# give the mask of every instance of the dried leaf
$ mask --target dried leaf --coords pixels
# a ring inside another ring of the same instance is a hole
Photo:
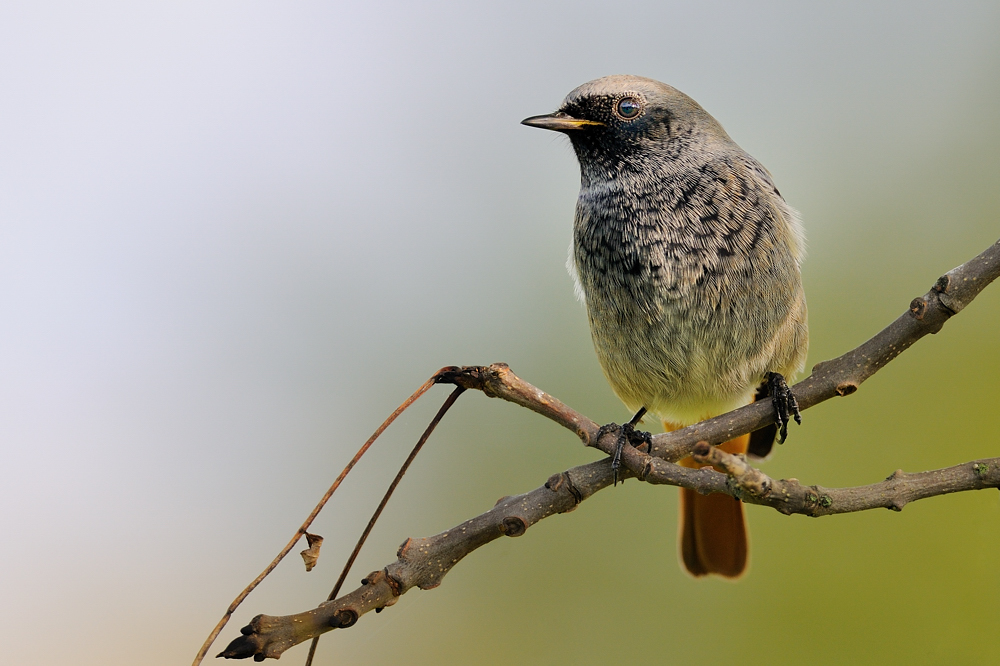
[[[309,533],[305,534],[309,548],[300,552],[304,562],[307,573],[312,570],[316,564],[320,553],[320,549],[323,541],[323,537]]]

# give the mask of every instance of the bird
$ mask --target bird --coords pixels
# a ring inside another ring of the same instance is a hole
[[[523,125],[564,133],[570,140],[580,166],[581,187],[576,206],[568,265],[578,296],[585,304],[595,351],[611,388],[635,417],[625,426],[630,429],[648,412],[660,418],[666,431],[675,430],[768,397],[776,407],[776,423],[766,428],[719,445],[726,452],[767,457],[775,440],[784,442],[790,418],[802,422],[787,381],[803,369],[808,348],[807,311],[800,268],[805,256],[804,230],[798,213],[786,203],[767,169],[732,140],[720,123],[692,98],[665,83],[638,76],[614,74],[585,83],[568,93],[556,112],[523,119]],[[695,577],[711,574],[735,580],[746,571],[748,560],[748,538],[742,502],[726,494],[703,495],[682,487],[680,507],[680,559],[685,569]],[[625,438],[621,435],[613,466],[616,470]],[[679,464],[699,468],[688,456]]]

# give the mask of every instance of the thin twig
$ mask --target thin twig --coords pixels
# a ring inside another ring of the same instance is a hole
[[[335,599],[360,551],[390,498],[411,464],[444,416],[458,398],[467,389],[458,385],[447,398],[411,451],[388,488],[359,539],[355,547],[344,566],[340,575],[328,597],[328,601]],[[315,636],[311,643],[305,666],[311,666],[318,644],[320,636]]]
[[[439,381],[440,374],[452,368],[444,368],[429,379],[398,407],[376,430],[358,451],[336,479],[286,545],[263,571],[235,598],[202,646],[193,662],[193,666],[200,666],[212,644],[240,604],[277,566],[301,538],[352,469],[375,441],[393,421],[415,401]]]
[[[741,456],[730,454],[701,441],[695,448],[692,457],[699,463],[710,464],[723,469],[724,475],[705,468],[708,486],[724,485],[718,491],[732,495],[748,503],[770,506],[787,515],[798,514],[816,517],[880,508],[901,511],[906,504],[920,499],[963,491],[1000,487],[1000,458],[982,459],[943,469],[916,473],[907,473],[900,469],[881,482],[861,487],[830,489],[819,486],[804,486],[796,480],[775,480],[751,465]]]
[[[611,485],[612,477],[609,460],[600,460],[551,477],[543,487],[522,495],[501,499],[492,509],[445,532],[431,537],[407,539],[399,549],[397,560],[383,569],[370,573],[363,579],[361,587],[331,602],[325,602],[316,609],[291,616],[278,617],[259,615],[240,631],[244,634],[232,642],[220,656],[228,658],[267,657],[275,658],[290,647],[333,629],[351,627],[361,615],[393,605],[401,595],[411,588],[431,589],[437,586],[454,565],[475,549],[503,536],[522,536],[530,526],[551,515],[570,511],[594,493]]]

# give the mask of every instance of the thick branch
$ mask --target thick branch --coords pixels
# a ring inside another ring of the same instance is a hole
[[[238,658],[261,655],[276,658],[288,648],[332,629],[349,627],[364,613],[394,604],[399,596],[414,587],[429,589],[436,587],[455,564],[472,551],[502,536],[516,537],[524,534],[528,527],[551,515],[573,510],[582,501],[613,482],[608,461],[602,460],[551,476],[544,486],[525,494],[501,499],[492,509],[445,532],[426,538],[408,539],[401,545],[395,562],[363,579],[361,588],[310,611],[290,616],[276,617],[259,615],[241,630],[244,635],[232,642],[220,656]]]
[[[683,429],[653,437],[652,453],[626,446],[622,459],[627,474],[649,482],[729,494],[746,502],[770,506],[786,514],[797,513],[816,516],[882,507],[899,510],[910,501],[959,491],[1000,487],[1000,458],[981,460],[940,470],[911,474],[898,471],[883,482],[855,488],[827,489],[817,486],[803,486],[794,480],[774,481],[739,458],[710,447],[774,422],[773,407],[765,400]],[[280,617],[258,615],[220,656],[231,658],[276,658],[291,646],[335,628],[351,627],[363,613],[392,605],[400,595],[414,587],[429,589],[438,586],[446,573],[468,553],[503,535],[518,536],[542,518],[574,509],[579,502],[612,483],[613,476],[607,459],[552,476],[544,486],[526,494],[501,500],[493,509],[442,534],[420,539],[408,539],[400,548],[397,561],[368,576],[357,590],[302,614]],[[980,255],[943,276],[925,296],[912,300],[909,310],[867,342],[838,358],[816,365],[812,375],[792,388],[802,411],[830,398],[853,394],[860,384],[925,335],[936,332],[1000,274],[1000,240]],[[575,432],[584,443],[611,454],[616,436],[598,437],[599,425],[516,376],[505,364],[442,369],[435,381],[462,386],[527,407]],[[707,467],[693,470],[672,463],[692,453],[699,442],[698,459],[726,470],[724,474]]]

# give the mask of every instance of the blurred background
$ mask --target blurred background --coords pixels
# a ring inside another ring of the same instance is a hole
[[[5,664],[188,664],[230,601],[278,552],[359,445],[396,405],[440,366],[508,361],[518,374],[602,423],[629,417],[602,377],[564,265],[578,183],[576,161],[565,137],[519,126],[525,116],[549,112],[579,83],[611,73],[641,74],[670,83],[694,97],[766,166],[807,225],[810,250],[804,274],[811,320],[810,366],[867,340],[948,270],[1000,238],[1000,6],[995,2],[773,2],[359,3],[174,2],[5,2],[0,8],[0,597],[0,637]],[[390,610],[323,638],[316,663],[508,664],[653,662],[974,663],[985,661],[1000,623],[1000,495],[994,490],[930,499],[905,508],[813,520],[749,506],[753,562],[739,583],[689,579],[676,564],[677,491],[631,481],[468,557],[432,592],[412,591]],[[1000,285],[994,285],[937,336],[923,340],[848,398],[812,408],[765,468],[769,474],[833,487],[877,482],[898,468],[915,472],[1000,454],[995,428],[1000,391]],[[499,497],[534,489],[553,473],[598,458],[566,431],[511,405],[470,393],[461,399],[400,486],[348,582],[390,562],[405,537],[435,534],[489,508]],[[254,615],[302,612],[324,599],[377,499],[447,391],[436,388],[381,439],[312,528],[327,538],[318,567],[307,575],[295,553],[241,607],[212,650],[218,653]],[[284,654],[293,665],[306,657],[302,645]]]

